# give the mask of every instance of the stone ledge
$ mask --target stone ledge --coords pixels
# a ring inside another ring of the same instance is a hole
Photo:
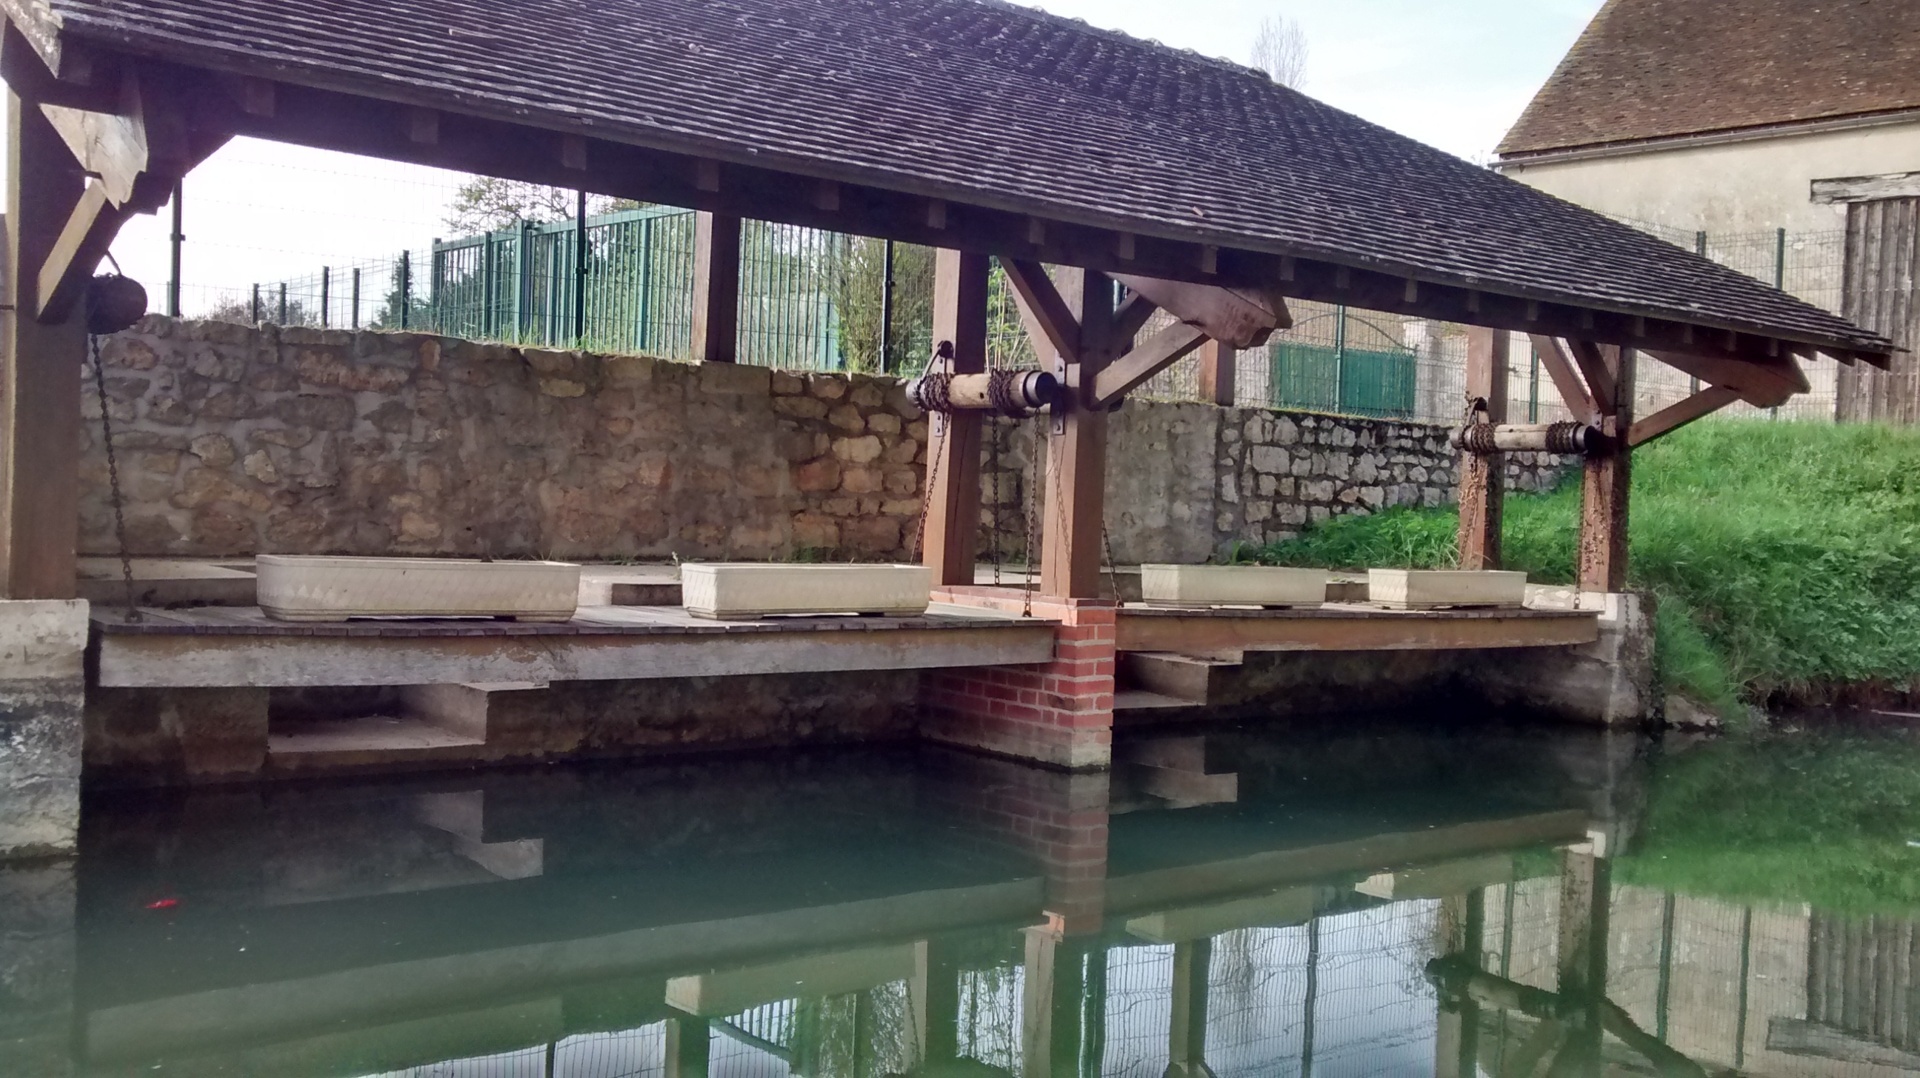
[[[81,677],[89,629],[89,604],[83,600],[0,600],[0,682],[61,680]]]

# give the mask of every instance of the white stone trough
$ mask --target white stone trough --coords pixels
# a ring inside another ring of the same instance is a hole
[[[580,566],[555,562],[263,555],[256,559],[258,602],[265,614],[279,621],[336,622],[358,617],[511,617],[527,621],[564,622],[575,616],[580,586]]]
[[[720,619],[748,619],[771,615],[850,614],[909,616],[924,614],[929,606],[932,583],[931,569],[916,565],[810,565],[742,563],[693,563],[680,566],[684,608],[698,616]]]
[[[1375,569],[1369,572],[1369,597],[1371,602],[1393,609],[1412,610],[1470,607],[1520,608],[1525,604],[1527,581],[1525,573],[1499,571],[1419,570]]]
[[[1326,570],[1254,566],[1148,565],[1141,566],[1142,598],[1147,604],[1170,606],[1214,606],[1317,607],[1325,603],[1331,576]]]

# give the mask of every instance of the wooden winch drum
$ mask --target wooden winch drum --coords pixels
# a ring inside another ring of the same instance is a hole
[[[1001,370],[974,374],[930,374],[909,383],[906,390],[910,400],[924,412],[948,414],[966,411],[992,411],[1012,415],[1029,414],[1052,406],[1058,399],[1061,388],[1059,380],[1049,372]]]
[[[1606,436],[1596,428],[1579,422],[1561,422],[1550,424],[1474,424],[1455,429],[1450,442],[1455,449],[1477,455],[1486,455],[1498,452],[1538,451],[1567,455],[1589,455],[1603,452],[1607,445]]]

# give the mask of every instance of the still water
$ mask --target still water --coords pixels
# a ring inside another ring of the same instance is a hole
[[[1920,1072],[1920,854],[1903,830],[1920,800],[1920,758],[1909,736],[1882,731],[1688,743],[1542,731],[1476,732],[1351,723],[1341,728],[1217,732],[1126,741],[1112,776],[1069,776],[943,751],[861,751],[101,797],[89,804],[79,863],[0,874],[7,1075],[446,1076],[450,1078],[1014,1075],[1054,1078],[1435,1074],[1869,1075]]]

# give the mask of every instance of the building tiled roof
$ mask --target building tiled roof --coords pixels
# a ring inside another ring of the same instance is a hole
[[[1920,3],[1913,0],[1609,0],[1508,134],[1498,152],[1511,155],[1729,131],[1920,108]]]
[[[49,8],[66,33],[127,51],[632,143],[1153,236],[1325,260],[1520,296],[1875,351],[1888,345],[1832,315],[1674,247],[1275,84],[1262,73],[994,0],[0,0],[9,9]]]

